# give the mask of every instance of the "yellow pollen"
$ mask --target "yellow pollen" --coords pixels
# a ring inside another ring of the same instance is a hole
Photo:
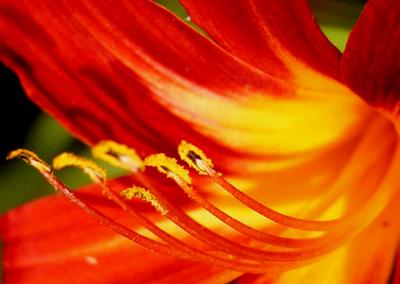
[[[122,168],[127,170],[132,171],[144,170],[144,163],[135,150],[125,145],[117,143],[113,141],[102,141],[96,145],[92,148],[92,152],[93,156],[110,164],[114,166]]]
[[[187,142],[183,140],[178,147],[178,151],[180,158],[184,161],[191,167],[198,171],[201,174],[206,175],[209,171],[213,169],[213,164],[211,160],[205,155],[203,151],[192,144]]]
[[[67,167],[76,167],[80,169],[89,176],[92,181],[97,182],[106,182],[106,170],[102,168],[92,161],[83,157],[78,156],[71,153],[62,153],[53,159],[53,167],[58,170]]]
[[[126,189],[120,192],[120,195],[129,200],[137,198],[147,202],[151,204],[160,214],[165,215],[168,213],[168,209],[161,205],[154,195],[146,189],[138,186],[133,186],[131,187]]]
[[[162,173],[167,175],[167,177],[174,179],[178,183],[182,182],[182,180],[187,183],[191,185],[191,179],[188,172],[185,168],[178,164],[176,159],[169,157],[162,153],[151,155],[146,158],[144,162],[146,166],[155,167]]]
[[[16,158],[23,160],[23,161],[37,169],[39,171],[43,173],[45,172],[50,173],[52,172],[52,168],[45,162],[41,159],[33,152],[29,150],[25,149],[19,149],[12,151],[7,155],[6,159],[9,160]]]

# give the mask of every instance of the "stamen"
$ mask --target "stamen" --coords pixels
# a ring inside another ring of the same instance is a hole
[[[163,215],[165,215],[168,213],[168,209],[161,205],[154,195],[146,189],[141,187],[136,186],[132,186],[132,187],[126,189],[122,191],[121,191],[120,195],[129,200],[136,198],[143,200],[151,204],[156,210],[158,212]]]
[[[177,183],[181,179],[187,183],[191,185],[191,179],[187,170],[177,163],[176,159],[169,157],[162,153],[159,154],[151,155],[145,158],[145,165],[148,166],[157,168],[159,172],[164,173],[168,177],[174,179]]]
[[[9,160],[16,158],[23,160],[23,161],[37,169],[40,172],[48,172],[48,173],[52,172],[52,170],[50,166],[36,155],[36,154],[29,150],[25,149],[18,149],[13,151],[12,151],[7,155],[6,159]]]
[[[135,196],[141,196],[145,199],[156,200],[159,205],[169,209],[164,213],[171,221],[175,222],[181,227],[210,246],[211,250],[207,247],[201,250],[185,244],[163,231],[136,212],[129,209],[120,198],[110,191],[108,191],[116,202],[126,211],[131,212],[145,223],[147,222],[149,229],[168,243],[167,244],[156,241],[141,235],[109,217],[82,201],[62,183],[54,175],[51,167],[44,162],[33,153],[26,150],[19,150],[9,154],[9,159],[19,157],[36,168],[55,189],[59,191],[68,199],[94,218],[101,224],[105,225],[121,235],[151,250],[159,252],[164,254],[197,261],[202,261],[240,271],[254,273],[260,273],[270,271],[277,271],[296,267],[305,264],[307,260],[328,252],[338,245],[342,238],[338,238],[335,242],[331,242],[324,246],[312,248],[311,250],[303,250],[283,252],[268,251],[247,247],[232,241],[215,233],[193,220],[180,209],[170,202],[159,192],[155,189],[150,189],[151,197],[147,196],[146,189],[139,189],[131,194]],[[84,170],[86,163],[79,167]],[[141,173],[136,172],[136,175],[142,176]],[[101,183],[104,187],[108,189],[107,185]],[[289,261],[284,264],[279,261]],[[181,176],[178,176],[183,185]],[[155,195],[152,190],[156,191]],[[165,170],[169,170],[168,166]]]
[[[149,202],[160,212],[189,233],[217,249],[229,253],[233,256],[254,261],[295,260],[303,260],[325,252],[317,247],[311,250],[300,251],[284,253],[268,251],[264,251],[250,248],[232,242],[227,239],[216,234],[197,223],[167,201],[164,197],[160,197],[160,193],[156,190],[157,197],[145,189],[141,188],[132,188],[122,194],[128,197],[137,197],[145,200]],[[158,165],[168,176],[173,178],[179,184],[184,185],[188,185],[181,176],[170,170],[168,166],[178,170],[180,166],[176,164],[176,160],[169,158],[161,154],[162,159],[159,154],[157,161],[165,161]],[[87,159],[68,154],[66,159],[60,159],[62,167],[66,164],[77,166],[84,170],[90,165],[90,169],[95,168]],[[166,239],[168,243],[176,245],[176,241],[166,234],[161,232],[154,227],[148,225],[144,227],[150,227],[152,232],[154,232],[163,239]],[[103,185],[106,193],[126,211],[128,211],[126,206],[108,190],[107,186]],[[141,222],[146,223],[143,217]],[[135,217],[140,218],[137,213]],[[171,208],[171,213],[168,212]],[[184,250],[188,249],[185,246]]]
[[[62,153],[53,159],[53,165],[54,169],[58,170],[67,167],[78,167],[91,178],[94,182],[98,182],[102,183],[106,181],[106,170],[97,165],[96,163],[86,158],[77,156],[71,153]]]
[[[77,196],[54,175],[51,167],[39,158],[33,153],[27,150],[22,149],[8,155],[8,159],[16,158],[20,158],[37,169],[43,176],[55,189],[63,194],[67,199],[81,208],[85,212],[91,216],[101,224],[106,226],[121,235],[153,251],[168,255],[196,261],[204,261],[213,264],[220,265],[229,269],[253,273],[260,273],[268,271],[273,271],[295,267],[302,264],[301,262],[283,264],[272,261],[264,262],[256,262],[243,259],[243,260],[226,256],[222,257],[207,253],[207,249],[203,252],[186,245],[175,239],[176,245],[164,244],[139,234],[120,223],[105,215],[96,209],[80,200]]]
[[[138,171],[144,170],[144,163],[135,150],[125,145],[117,143],[113,141],[102,141],[96,145],[92,149],[92,154],[94,157],[109,163],[114,166],[125,169],[131,171]]]
[[[189,166],[193,168],[199,172],[199,174],[206,175],[208,175],[212,170],[213,172],[213,164],[211,160],[205,155],[203,151],[192,144],[187,142],[183,140],[178,147],[178,152],[181,159],[186,162]]]

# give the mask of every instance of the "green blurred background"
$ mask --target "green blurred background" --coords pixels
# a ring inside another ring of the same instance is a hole
[[[5,212],[15,207],[38,197],[53,193],[52,189],[47,185],[36,171],[19,161],[4,161],[7,152],[13,149],[23,147],[34,151],[47,161],[51,161],[52,157],[64,151],[72,151],[76,153],[89,156],[87,148],[68,134],[56,121],[42,112],[26,98],[15,75],[0,63],[0,91],[3,101],[1,105],[0,120],[1,133],[0,146],[0,214]],[[365,3],[363,0],[311,0],[310,3],[318,21],[329,38],[339,49],[343,50],[349,33]],[[60,178],[73,188],[89,183],[89,180],[78,171],[74,170],[66,170],[59,173]],[[186,13],[176,0],[164,0],[159,2],[171,9],[181,17],[187,19]],[[114,169],[109,169],[109,175],[114,176],[120,173]]]

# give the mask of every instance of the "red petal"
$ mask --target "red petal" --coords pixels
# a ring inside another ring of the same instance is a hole
[[[166,10],[149,1],[67,1],[26,1],[11,1],[0,6],[0,55],[7,64],[17,70],[30,97],[66,125],[69,130],[88,143],[94,143],[101,139],[111,139],[136,147],[146,154],[157,149],[171,154],[181,138],[202,146],[211,155],[224,158],[236,152],[255,155],[302,152],[321,147],[338,140],[358,123],[363,111],[343,86],[295,60],[289,70],[298,72],[293,77],[282,74],[278,80],[242,62],[193,30]],[[347,114],[337,117],[337,111]],[[231,149],[220,150],[227,144]],[[310,25],[305,19],[302,24]]]
[[[400,95],[400,58],[399,54],[400,44],[400,2],[388,0],[371,0],[367,2],[364,10],[357,23],[350,35],[342,60],[342,69],[343,75],[349,86],[366,101],[371,104],[387,111],[393,111],[396,116]]]
[[[150,2],[141,0],[134,3],[127,1],[110,2],[104,1],[85,2],[77,1],[56,2],[12,1],[6,5],[2,4],[0,11],[1,56],[8,65],[17,70],[31,98],[62,121],[73,132],[86,142],[93,143],[101,139],[107,138],[138,145],[142,150],[151,147],[162,148],[168,140],[189,137],[192,131],[190,126],[178,120],[156,101],[155,94],[179,93],[182,88],[192,92],[200,86],[216,95],[246,94],[249,90],[282,94],[282,86],[235,59],[215,46],[164,9]],[[167,128],[159,122],[169,123]],[[172,137],[176,132],[180,138]]]
[[[321,72],[338,77],[338,66],[340,54],[323,34],[315,21],[307,2],[303,0],[293,1],[255,0],[251,1],[237,0],[232,1],[216,0],[199,1],[193,0],[181,0],[194,21],[222,46],[237,56],[268,73],[280,76],[288,72],[285,62],[285,57],[287,53],[302,62]]]
[[[61,196],[54,196],[44,198],[9,212],[1,218],[0,233],[3,244],[4,284],[13,283],[53,283],[57,278],[57,283],[142,283],[146,282],[167,283],[175,283],[184,282],[195,283],[211,278],[218,279],[231,279],[238,274],[226,273],[224,269],[200,263],[195,263],[161,255],[140,247],[132,242],[117,235],[107,228],[99,224],[80,209]],[[92,186],[79,192],[79,196],[106,214],[114,217],[133,228],[138,226],[122,214],[121,210],[100,195],[101,190]],[[113,183],[113,187],[125,188],[126,184],[130,184],[131,179],[123,179]],[[153,213],[147,206],[142,208],[142,212]]]

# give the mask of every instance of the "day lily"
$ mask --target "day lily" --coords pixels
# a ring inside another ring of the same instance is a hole
[[[17,73],[30,99],[61,122],[73,135],[94,149],[94,154],[127,169],[127,177],[107,181],[101,168],[91,161],[68,154],[58,157],[52,167],[79,166],[97,183],[73,193],[55,177],[52,168],[31,152],[22,149],[9,155],[22,158],[35,167],[62,194],[41,199],[10,211],[2,217],[0,228],[3,245],[4,283],[225,283],[235,280],[239,283],[387,283],[393,270],[400,231],[399,187],[400,151],[398,142],[400,79],[400,0],[369,0],[349,37],[345,51],[341,54],[321,32],[305,0],[202,0],[180,0],[192,19],[208,36],[202,35],[160,5],[148,0],[124,1],[98,0],[94,1],[0,0],[0,59]],[[190,177],[181,162],[180,158],[191,166]],[[157,167],[163,174],[151,170]]]

